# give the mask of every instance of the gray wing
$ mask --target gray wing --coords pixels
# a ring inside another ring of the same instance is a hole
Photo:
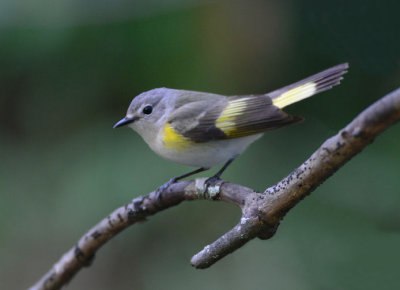
[[[251,95],[246,96],[220,97],[213,102],[209,100],[201,100],[188,103],[178,108],[170,117],[168,121],[174,129],[178,133],[195,142],[204,142],[214,140],[228,139],[241,137],[260,133],[294,123],[302,120],[302,118],[286,114],[277,107],[272,104],[271,98],[264,95]]]
[[[205,142],[210,140],[223,139],[227,136],[219,129],[215,126],[215,122],[218,118],[219,114],[226,105],[225,97],[215,98],[214,102],[210,100],[202,100],[190,102],[183,105],[178,108],[172,113],[167,122],[171,124],[175,131],[195,142]]]

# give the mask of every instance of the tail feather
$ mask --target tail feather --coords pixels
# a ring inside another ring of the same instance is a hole
[[[334,86],[338,85],[343,78],[342,75],[346,73],[349,66],[346,62],[323,71],[300,81],[267,94],[272,100],[274,105],[278,107],[278,108],[282,108],[299,101],[312,96],[316,94],[330,89]]]

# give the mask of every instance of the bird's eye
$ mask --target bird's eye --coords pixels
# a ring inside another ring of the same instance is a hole
[[[143,109],[143,113],[148,115],[151,114],[153,109],[152,106],[148,105],[149,106],[145,106]]]

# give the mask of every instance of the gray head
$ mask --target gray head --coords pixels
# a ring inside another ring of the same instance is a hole
[[[161,127],[157,125],[163,122],[167,113],[167,109],[173,107],[175,96],[177,90],[173,90],[165,88],[158,88],[142,93],[133,99],[128,109],[125,117],[114,125],[115,128],[127,125],[139,133],[146,128],[146,130],[153,130]]]

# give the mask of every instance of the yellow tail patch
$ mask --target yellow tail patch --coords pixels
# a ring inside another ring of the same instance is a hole
[[[281,109],[291,104],[299,101],[309,97],[315,94],[317,90],[317,86],[315,82],[310,82],[303,85],[296,87],[285,92],[276,98],[273,99],[273,105],[274,105]]]
[[[190,146],[192,142],[192,141],[176,132],[174,128],[168,123],[164,126],[164,130],[163,143],[165,148],[177,150],[184,150]]]

